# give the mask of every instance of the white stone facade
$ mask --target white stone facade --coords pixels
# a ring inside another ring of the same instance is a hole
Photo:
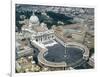
[[[32,42],[34,39],[35,41],[40,43],[50,41],[48,40],[52,40],[56,38],[55,37],[53,29],[48,30],[48,29],[45,23],[41,23],[40,25],[38,17],[34,15],[33,14],[30,18],[29,22],[29,26],[27,27],[22,27],[22,32],[24,37],[26,38],[30,38]],[[34,29],[39,29],[40,31],[39,32]],[[40,30],[42,27],[43,31]]]
[[[44,42],[55,39],[54,31],[53,30],[49,30],[44,32],[39,32],[35,35],[33,34],[31,39],[37,41],[38,42],[42,42],[40,43]]]

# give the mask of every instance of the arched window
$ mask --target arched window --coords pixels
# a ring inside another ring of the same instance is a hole
[[[38,41],[38,39],[35,40]]]
[[[42,42],[42,37],[41,40]]]
[[[52,34],[52,39],[54,37]]]
[[[49,39],[50,39],[49,35],[48,38]]]

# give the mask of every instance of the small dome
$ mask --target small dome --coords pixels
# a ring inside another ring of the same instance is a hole
[[[36,15],[32,15],[30,18],[30,22],[33,24],[39,23],[39,19]]]
[[[44,23],[39,24],[42,26],[40,27],[46,27],[46,24]]]

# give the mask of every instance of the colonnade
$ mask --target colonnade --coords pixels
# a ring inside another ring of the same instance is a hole
[[[51,34],[47,34],[34,37],[36,38],[34,39],[38,42],[43,42],[51,40],[55,38],[54,34],[53,33]]]

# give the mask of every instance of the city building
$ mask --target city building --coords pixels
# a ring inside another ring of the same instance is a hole
[[[89,59],[89,49],[87,45],[85,47],[84,43],[85,44],[84,42],[91,44],[89,40],[87,41],[88,36],[87,34],[89,31],[88,27],[84,23],[80,23],[68,25],[64,25],[64,23],[60,21],[56,22],[60,25],[59,26],[53,25],[51,29],[48,28],[46,23],[42,22],[40,23],[38,16],[37,17],[33,11],[33,13],[29,19],[20,22],[21,24],[26,22],[26,25],[24,24],[21,29],[21,32],[16,32],[16,71],[19,72],[32,72],[47,71],[64,70],[74,70],[75,68],[75,67],[79,66],[89,60],[88,64],[91,64],[89,65],[93,66],[94,58],[93,56],[93,59],[91,59],[92,57]],[[48,15],[44,12],[45,13],[40,13],[46,16]],[[55,9],[55,12],[58,12],[58,10]],[[25,40],[25,39],[28,40],[28,44]],[[79,19],[75,18],[77,19],[73,19],[78,21]],[[79,22],[82,21],[81,19]],[[49,15],[48,18],[50,18]],[[60,13],[60,8],[59,10]],[[63,8],[62,10],[64,10]],[[63,25],[65,26],[62,26]]]

